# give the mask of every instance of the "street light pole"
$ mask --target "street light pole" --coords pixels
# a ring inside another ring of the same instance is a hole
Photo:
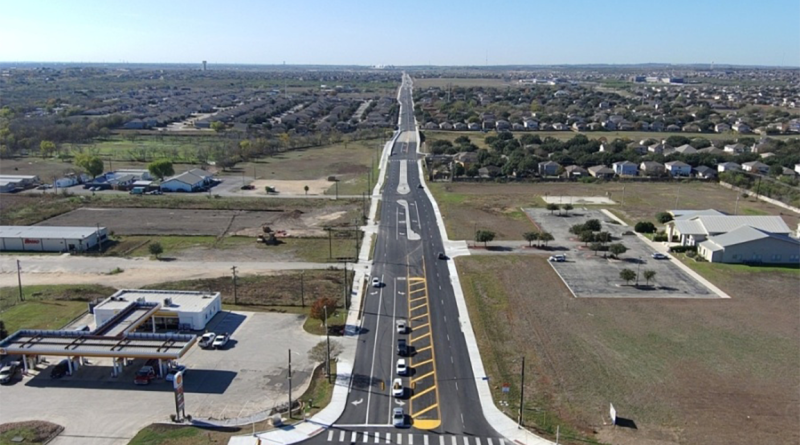
[[[233,266],[232,269],[233,280],[234,300],[234,305],[238,305],[237,286],[237,277],[236,266]]]
[[[292,382],[291,359],[291,349],[289,349],[288,354],[288,376],[289,398],[288,413],[290,420],[292,415]]]
[[[20,302],[23,302],[24,300],[22,285],[21,280],[21,272],[20,261],[18,260],[16,261],[17,269],[18,280],[19,294],[19,298]]]
[[[331,382],[330,363],[330,340],[328,326],[328,318],[327,305],[324,305],[325,328],[326,334],[326,346],[327,350],[326,355],[326,374],[328,378],[329,383]]]

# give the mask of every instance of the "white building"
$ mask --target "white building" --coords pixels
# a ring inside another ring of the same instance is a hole
[[[209,173],[200,169],[193,169],[165,180],[160,187],[162,191],[175,192],[193,192],[198,190],[204,186],[210,184],[213,176]]]
[[[0,251],[28,251],[51,252],[81,252],[97,248],[99,240],[104,242],[107,238],[107,230],[103,227],[67,227],[45,226],[0,226]]]
[[[220,293],[184,291],[143,290],[122,289],[94,307],[95,326],[99,326],[137,302],[156,303],[160,304],[161,308],[153,314],[151,328],[171,330],[203,330],[208,322],[221,310],[221,297]]]

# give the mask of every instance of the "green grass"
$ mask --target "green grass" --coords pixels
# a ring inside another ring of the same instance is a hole
[[[784,266],[755,266],[740,264],[731,264],[711,263],[702,261],[700,262],[688,258],[684,255],[679,255],[680,259],[691,268],[709,280],[716,283],[724,282],[727,275],[732,274],[754,274],[775,272],[779,272],[789,274],[800,277],[800,266],[794,266],[790,265]],[[753,279],[758,279],[754,275]]]
[[[60,329],[70,321],[88,309],[86,302],[72,301],[32,301],[18,304],[0,313],[0,318],[4,321],[9,334],[20,329]]]
[[[743,207],[740,212],[744,215],[760,216],[765,215],[770,215],[767,212],[760,210],[747,207]]]
[[[186,444],[207,442],[205,438],[200,438],[204,434],[204,430],[195,427],[175,426],[156,424],[142,429],[129,443],[129,445],[151,445],[174,444]]]
[[[324,323],[322,321],[308,317],[304,324],[304,330],[309,333],[315,335],[325,335]],[[337,309],[333,315],[329,316],[328,321],[328,326],[342,325],[346,324],[347,312],[343,309]]]
[[[324,363],[316,368],[313,374],[308,388],[298,400],[303,402],[312,401],[311,405],[306,405],[306,414],[311,417],[329,404],[332,397],[332,394],[335,384],[330,383],[324,374]],[[337,371],[336,361],[335,359],[330,362],[331,375],[335,376]]]
[[[212,236],[125,236],[123,237],[118,237],[119,242],[106,251],[106,255],[110,255],[123,254],[127,256],[140,257],[150,256],[149,250],[149,246],[155,243],[160,243],[163,249],[163,253],[159,256],[165,257],[189,248],[200,247],[210,247],[215,245],[216,241],[216,237]],[[138,246],[132,250],[120,251],[123,249],[132,245]]]
[[[0,445],[13,445],[21,442],[14,442],[11,440],[20,436],[23,440],[22,444],[35,443],[47,443],[60,433],[64,428],[60,426],[49,422],[41,421],[26,421],[22,422],[17,422],[0,425]]]

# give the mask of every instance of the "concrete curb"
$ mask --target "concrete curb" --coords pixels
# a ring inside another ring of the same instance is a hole
[[[680,261],[669,254],[669,249],[662,244],[656,243],[639,233],[635,233],[637,237],[658,252],[663,253],[673,259],[673,263],[690,276],[703,285],[710,291],[718,295],[719,298],[730,299],[731,297],[726,293]],[[624,226],[629,227],[628,224],[606,209],[601,209],[602,213]]]

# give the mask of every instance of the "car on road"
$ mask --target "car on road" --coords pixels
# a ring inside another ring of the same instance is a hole
[[[221,334],[216,336],[216,337],[213,342],[213,348],[217,349],[221,349],[225,347],[229,341],[230,339],[230,334],[226,332],[226,333]]]
[[[11,382],[16,375],[18,371],[19,367],[19,362],[10,362],[4,366],[0,370],[0,384],[7,384]]]
[[[418,184],[418,188],[417,186],[418,189],[422,189],[424,188],[422,184]]]
[[[392,387],[392,396],[396,398],[401,398],[404,396],[405,390],[402,384],[402,380],[398,378],[394,380]]]
[[[439,252],[437,255],[437,258],[441,260],[447,260],[448,258],[443,252]]]
[[[551,255],[548,260],[551,262],[565,262],[566,260],[566,256],[564,255]]]
[[[653,259],[666,259],[670,258],[666,255],[661,253],[654,253],[651,255]]]
[[[63,359],[51,370],[50,377],[52,379],[57,379],[68,375],[69,368],[67,359]]]
[[[409,352],[408,345],[405,338],[400,338],[398,339],[397,348],[397,352],[399,356],[408,356]]]
[[[181,371],[182,371],[184,375],[186,374],[187,370],[186,366],[182,365],[176,365],[169,369],[169,370],[166,375],[165,380],[169,382],[173,382],[176,374]]]
[[[408,375],[409,370],[405,359],[398,359],[396,366],[396,370],[397,374],[401,376],[405,376]]]
[[[201,348],[208,349],[213,347],[213,343],[216,337],[216,334],[212,332],[209,332],[202,335],[199,341],[199,345]]]
[[[392,417],[394,427],[401,427],[405,426],[405,415],[402,407],[394,407]]]
[[[405,334],[407,330],[408,327],[407,322],[405,319],[400,319],[396,320],[396,325],[397,333],[400,334]]]
[[[379,278],[377,277],[373,277],[372,280],[372,287],[377,288],[381,287],[381,282]]]
[[[136,374],[134,378],[134,384],[139,385],[147,385],[156,378],[156,374],[155,369],[151,366],[142,366]]]

